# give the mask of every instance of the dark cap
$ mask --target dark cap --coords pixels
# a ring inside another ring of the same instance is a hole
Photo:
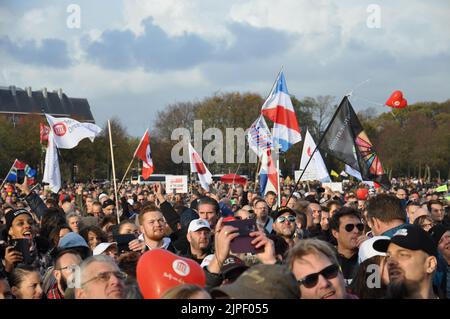
[[[450,228],[445,226],[441,224],[436,224],[438,225],[433,226],[428,232],[434,241],[436,246],[438,245],[440,240],[444,234],[448,231],[450,231]]]
[[[389,244],[392,243],[397,245],[403,248],[416,251],[421,250],[431,256],[437,256],[437,250],[436,245],[433,240],[431,236],[424,230],[420,227],[415,225],[408,225],[403,228],[399,229],[393,236],[390,240],[379,240],[374,243],[373,246],[374,249],[381,252],[387,252]]]
[[[272,216],[274,220],[281,216],[282,215],[286,213],[288,213],[293,216],[296,216],[296,214],[291,208],[284,206],[279,208],[273,213],[273,215]]]
[[[236,281],[231,284],[225,285],[219,288],[216,288],[211,291],[211,296],[215,298],[252,299],[300,299],[300,291],[298,287],[297,282],[294,276],[285,265],[272,265],[258,264],[248,269],[238,277]]]
[[[226,258],[224,262],[221,270],[224,277],[227,278],[228,275],[235,271],[240,270],[243,272],[248,268],[243,261],[239,258],[235,256],[228,256],[230,257]]]
[[[31,213],[27,210],[22,208],[23,209],[18,209],[8,212],[5,216],[6,224],[5,222],[5,227],[3,231],[3,235],[4,239],[6,239],[8,235],[9,230],[15,218],[19,216],[19,215],[26,214],[30,216],[32,219],[32,217]]]
[[[112,205],[115,206],[115,202],[111,199],[108,199],[104,201],[102,205],[103,208],[105,208]]]

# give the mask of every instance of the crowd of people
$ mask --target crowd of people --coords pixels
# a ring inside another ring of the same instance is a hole
[[[269,192],[260,197],[257,184],[249,182],[244,185],[231,185],[215,182],[206,192],[192,182],[188,194],[165,193],[164,184],[135,185],[127,184],[120,188],[117,202],[111,185],[83,184],[67,185],[56,194],[38,188],[32,189],[26,184],[7,185],[1,190],[0,231],[0,298],[33,299],[82,299],[145,298],[135,272],[137,264],[146,252],[158,249],[192,260],[200,266],[206,279],[205,285],[179,283],[162,291],[157,297],[173,299],[210,298],[377,299],[388,298],[443,299],[450,297],[450,223],[449,206],[445,193],[435,193],[436,184],[426,184],[410,179],[393,180],[393,187],[389,190],[364,184],[347,184],[342,191],[334,191],[317,183],[303,183],[296,189],[293,182],[283,181],[279,206],[276,193]],[[252,249],[236,252],[234,246],[238,238],[248,238]],[[239,221],[247,221],[246,225],[256,225],[244,234],[238,226]]]

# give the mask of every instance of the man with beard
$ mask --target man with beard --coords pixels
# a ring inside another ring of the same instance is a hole
[[[296,231],[296,213],[291,209],[287,207],[280,207],[273,215],[275,219],[273,225],[273,229],[276,235],[284,239],[290,248],[294,247],[295,241],[294,235]]]
[[[170,238],[165,236],[165,234],[167,223],[160,209],[155,206],[145,206],[138,217],[141,234],[138,239],[134,240],[129,243],[129,248],[134,251],[145,251],[158,248],[167,250],[177,254],[178,252],[173,245]]]
[[[367,238],[363,235],[364,225],[361,220],[359,213],[355,209],[348,207],[343,207],[334,214],[330,221],[330,229],[331,227],[333,237],[336,238],[337,244],[338,260],[342,270],[347,286],[350,285],[356,273],[358,262],[358,246]]]
[[[64,299],[64,294],[68,286],[68,282],[72,282],[77,267],[81,264],[82,260],[80,256],[76,251],[72,250],[66,250],[61,253],[58,257],[55,262],[55,267],[53,271],[53,274],[56,280],[55,284],[53,286],[47,293],[47,299]]]
[[[346,293],[344,279],[337,260],[335,252],[330,244],[321,240],[315,239],[305,239],[299,241],[290,251],[288,257],[287,264],[297,280],[300,291],[301,299],[348,299],[353,297]]]
[[[194,260],[201,264],[204,258],[208,255],[212,253],[210,245],[211,237],[211,229],[207,221],[203,219],[196,219],[191,221],[188,228],[187,239],[190,245],[188,255],[187,253],[186,257]]]
[[[399,229],[390,240],[380,240],[374,243],[373,248],[378,251],[383,252],[387,252],[386,264],[389,276],[388,294],[388,298],[399,299],[397,298],[416,299],[433,299],[437,298],[433,291],[432,280],[437,267],[437,251],[435,243],[429,234],[419,227],[415,225],[409,225],[401,229]]]

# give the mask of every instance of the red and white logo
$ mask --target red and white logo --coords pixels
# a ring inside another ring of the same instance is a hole
[[[66,123],[60,122],[53,125],[53,129],[54,133],[58,136],[63,136],[67,132],[67,128],[65,124]]]
[[[190,269],[189,265],[185,261],[178,259],[174,261],[172,265],[173,270],[179,275],[182,276],[186,276],[190,273]]]

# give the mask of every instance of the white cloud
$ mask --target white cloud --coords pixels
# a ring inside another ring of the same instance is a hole
[[[226,28],[225,23],[227,21],[228,11],[230,1],[190,0],[191,1],[179,0],[132,0],[124,2],[124,13],[127,27],[137,35],[141,35],[144,31],[143,21],[148,18],[153,18],[154,23],[163,29],[169,36],[178,36],[184,33],[195,33],[209,40],[218,41],[226,40],[229,36],[229,32]]]

